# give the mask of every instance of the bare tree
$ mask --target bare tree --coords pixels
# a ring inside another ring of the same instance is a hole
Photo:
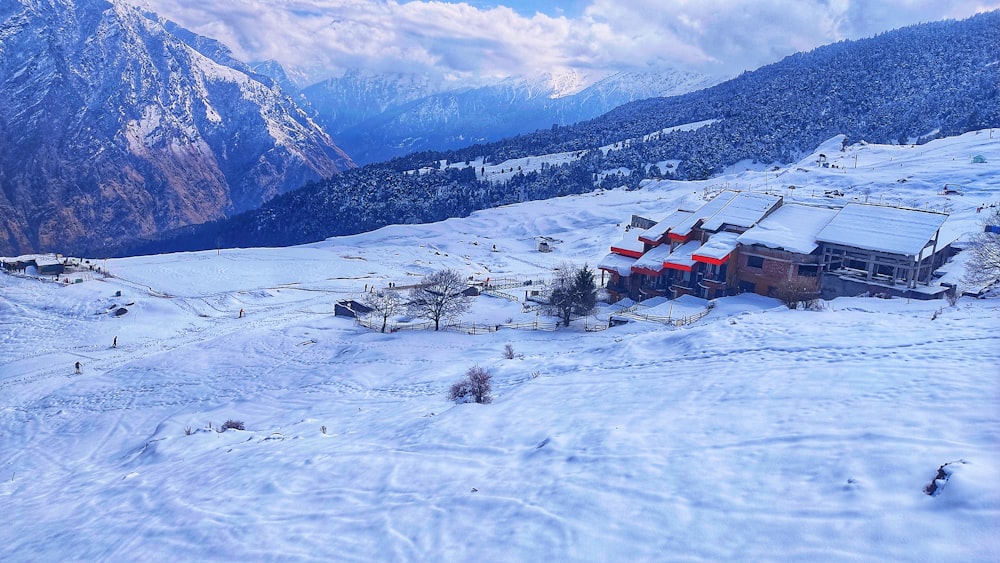
[[[450,269],[445,269],[430,274],[423,279],[421,284],[411,289],[409,296],[408,309],[411,315],[427,318],[433,321],[435,325],[435,330],[439,330],[441,319],[457,316],[465,312],[469,307],[469,298],[463,293],[469,286],[458,272]]]
[[[566,263],[561,263],[557,269],[557,273],[553,281],[548,303],[545,309],[547,313],[560,317],[565,327],[569,325],[572,314],[585,315],[592,311],[596,303],[596,286],[593,271],[586,265],[580,268],[576,268]]]
[[[981,230],[972,235],[968,251],[971,255],[966,262],[966,271],[962,281],[972,285],[988,285],[1000,281],[1000,233],[991,230],[1000,227],[1000,207],[989,209],[986,216],[981,222]]]
[[[366,293],[363,301],[365,305],[371,309],[373,314],[382,318],[381,332],[385,333],[388,318],[396,314],[401,310],[403,305],[401,297],[395,290],[380,290]]]

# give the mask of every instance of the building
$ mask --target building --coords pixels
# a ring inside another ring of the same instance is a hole
[[[49,276],[57,276],[61,275],[66,271],[66,267],[62,260],[60,255],[54,254],[23,256],[16,258],[11,261],[2,261],[2,267],[9,272],[27,272],[29,268],[35,268],[33,274]]]
[[[725,191],[693,211],[677,210],[656,223],[645,219],[646,229],[630,228],[597,265],[608,277],[607,288],[614,299],[628,297],[639,301],[654,296],[676,298],[685,294],[709,299],[748,291],[776,297],[786,287],[830,297],[871,293],[912,296],[919,298],[939,297],[948,289],[933,285],[933,272],[950,257],[950,245],[941,239],[939,230],[948,216],[940,213],[857,204],[834,208],[784,202],[781,196],[756,193]]]
[[[736,286],[739,292],[753,292],[774,297],[783,285],[791,285],[803,289],[819,290],[820,246],[816,239],[817,235],[838,213],[836,209],[798,204],[786,204],[736,239],[740,248],[737,264]]]
[[[923,293],[932,293],[933,272],[945,263],[951,255],[950,241],[940,241],[940,230],[948,216],[941,213],[851,203],[841,209],[816,237],[822,248],[821,268],[823,273],[822,287],[824,298],[865,293],[885,293],[891,295],[911,295],[916,297]],[[917,293],[918,285],[929,289]]]
[[[615,298],[627,297],[638,300],[656,296],[676,298],[682,295],[692,295],[711,299],[727,294],[735,273],[729,264],[738,245],[736,241],[739,235],[782,205],[781,197],[758,193],[724,191],[694,211],[677,210],[643,231],[627,231],[622,241],[611,246],[611,253],[599,262],[598,268],[612,276],[607,288]]]

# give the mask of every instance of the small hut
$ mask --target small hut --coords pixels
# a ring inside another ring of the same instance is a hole
[[[37,269],[39,275],[60,275],[64,273],[65,269],[64,264],[54,255],[52,256],[39,256],[34,259],[34,263]]]

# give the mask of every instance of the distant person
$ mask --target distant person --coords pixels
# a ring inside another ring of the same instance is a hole
[[[117,337],[116,335],[113,339],[113,343],[112,347],[115,348],[117,347]]]
[[[75,364],[75,373],[77,374],[81,374],[81,369],[82,365],[80,361],[77,361]]]
[[[239,314],[238,318],[243,318],[244,314],[244,309],[241,308],[239,312]]]

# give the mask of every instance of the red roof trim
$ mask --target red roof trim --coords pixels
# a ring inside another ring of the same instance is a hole
[[[655,271],[642,267],[636,267],[632,266],[632,273],[639,274],[654,276],[660,276],[662,272],[660,271]]]
[[[636,251],[625,249],[619,248],[612,246],[611,248],[611,252],[621,255],[633,258],[639,258],[643,255],[643,251]]]
[[[693,260],[700,262],[720,266],[727,262],[730,256],[728,253],[724,258],[720,259],[705,256],[697,255],[697,254],[692,256]]]
[[[693,271],[691,266],[676,264],[665,262],[663,267],[667,268],[684,271],[689,272]]]
[[[681,234],[672,232],[667,235],[671,240],[682,241],[686,241],[690,233],[686,234]]]

